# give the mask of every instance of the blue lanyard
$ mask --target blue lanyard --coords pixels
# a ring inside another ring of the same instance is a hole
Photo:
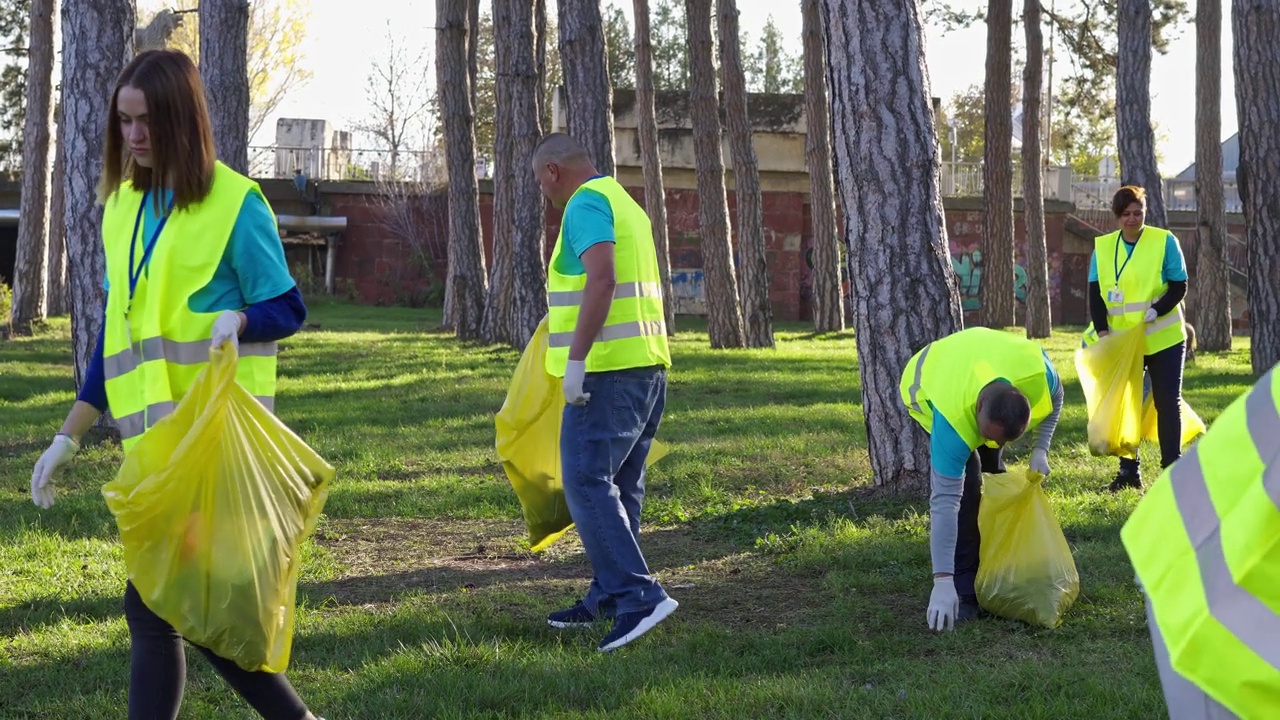
[[[142,221],[149,195],[149,190],[143,196],[135,221],[135,226],[131,238],[129,261],[129,310],[138,283],[148,263],[158,239],[166,224],[173,207],[173,198],[170,198],[165,215],[161,217],[151,236],[150,240],[145,245],[141,259],[135,267],[134,261],[139,231],[142,226]]]
[[[1134,251],[1136,251],[1136,240],[1132,250],[1127,253],[1127,257],[1123,264],[1119,264],[1118,256],[1120,244],[1125,242],[1122,231],[1118,236],[1118,241],[1115,247],[1113,261],[1113,265],[1116,269],[1115,274],[1115,283],[1118,288],[1119,281],[1120,277],[1132,257]],[[1138,236],[1140,241],[1141,235]]]

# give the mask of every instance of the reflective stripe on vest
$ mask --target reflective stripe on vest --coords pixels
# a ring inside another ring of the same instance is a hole
[[[921,382],[925,360],[932,346],[932,342],[923,348],[919,354],[914,366],[914,374],[913,381],[909,390],[909,405],[911,409],[918,413],[923,413],[918,397],[921,386]]]
[[[145,362],[156,360],[163,360],[170,364],[183,365],[200,365],[208,362],[209,358],[210,342],[206,340],[180,342],[158,337],[150,337],[135,343],[128,349],[120,351],[104,358],[104,379],[113,379],[132,371]],[[275,356],[279,350],[276,342],[267,343],[240,343],[238,353],[240,357],[264,357]]]
[[[1244,398],[1237,400],[1219,418],[1212,429],[1150,489],[1122,530],[1123,541],[1150,600],[1156,628],[1168,648],[1173,669],[1241,717],[1269,717],[1280,705],[1280,562],[1280,420],[1273,367]]]
[[[105,202],[102,230],[109,286],[103,338],[104,380],[110,410],[120,430],[123,447],[127,453],[150,428],[173,411],[208,362],[213,321],[219,312],[192,312],[189,299],[208,284],[222,260],[234,225],[248,193],[261,193],[256,183],[218,162],[210,192],[199,202],[172,212],[154,248],[147,270],[138,281],[133,300],[129,301],[130,248],[135,246],[134,225],[143,195],[127,181]],[[276,385],[276,343],[246,343],[240,346],[236,381],[268,409],[273,410]]]
[[[596,192],[608,202],[613,216],[615,285],[609,312],[584,361],[587,372],[602,372],[653,366],[670,366],[670,360],[660,275],[650,222],[644,210],[614,178],[600,177],[583,184],[576,193]],[[562,228],[553,250],[547,276],[548,320],[548,345],[544,364],[547,372],[556,377],[563,377],[574,337],[587,279],[585,275],[566,275],[557,271],[558,260],[566,250]]]

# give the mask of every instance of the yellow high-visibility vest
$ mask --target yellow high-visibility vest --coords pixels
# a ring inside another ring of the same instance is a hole
[[[1110,330],[1117,331],[1142,325],[1146,311],[1169,289],[1162,273],[1168,230],[1145,225],[1130,256],[1123,246],[1121,231],[1095,237],[1095,254],[1100,292],[1106,305]],[[1173,346],[1187,338],[1181,302],[1175,308],[1146,326],[1145,330],[1148,355]],[[1096,332],[1090,324],[1085,333],[1085,343],[1090,344],[1096,340]],[[1114,301],[1112,293],[1118,290],[1123,296],[1120,302]]]
[[[1031,406],[1028,428],[1040,424],[1052,411],[1052,396],[1049,389],[1042,348],[1036,343],[1003,331],[981,327],[962,330],[928,344],[913,356],[904,370],[900,383],[900,393],[910,415],[928,431],[932,431],[933,414],[930,405],[937,409],[972,449],[984,444],[995,446],[994,442],[982,439],[978,430],[976,409],[979,392],[991,382],[1003,378],[1025,395]]]
[[[1122,529],[1121,538],[1150,603],[1154,628],[1173,670],[1241,718],[1273,718],[1280,712],[1280,388],[1274,367],[1250,391],[1233,402],[1199,441],[1151,486]]]
[[[614,254],[616,287],[608,315],[585,361],[586,372],[601,372],[653,366],[670,367],[671,361],[666,332],[661,280],[650,221],[644,210],[614,178],[601,176],[584,183],[575,193],[589,190],[598,192],[608,200],[613,214],[615,235]],[[564,376],[587,279],[586,275],[565,275],[557,271],[557,260],[564,251],[563,222],[549,265],[547,282],[549,339],[545,362],[547,372],[556,378]]]
[[[103,351],[106,394],[126,452],[159,420],[171,413],[209,361],[212,325],[219,312],[200,313],[190,310],[189,299],[210,282],[222,258],[247,193],[262,193],[255,182],[218,162],[210,194],[197,204],[173,210],[155,243],[148,267],[138,280],[131,301],[129,295],[130,249],[134,244],[133,263],[139,265],[149,238],[138,220],[142,203],[155,201],[125,182],[106,200],[102,228],[109,290],[105,317]],[[276,381],[276,343],[241,343],[237,381],[269,409],[273,410]]]

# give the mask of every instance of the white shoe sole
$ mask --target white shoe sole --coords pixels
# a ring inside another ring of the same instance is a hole
[[[552,627],[558,629],[581,629],[593,627],[595,623],[594,621],[585,623],[577,622],[572,622],[554,621],[548,620],[548,624]]]
[[[671,598],[667,598],[654,608],[653,612],[638,624],[636,628],[626,635],[605,646],[599,648],[599,652],[610,652],[622,647],[646,633],[673,613],[678,608],[678,602]]]

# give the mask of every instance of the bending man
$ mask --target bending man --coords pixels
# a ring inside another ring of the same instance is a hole
[[[1047,455],[1062,405],[1063,393],[1058,374],[1039,344],[1003,331],[972,327],[928,344],[907,363],[900,385],[901,396],[910,414],[930,433],[931,472],[930,539],[934,584],[927,612],[928,625],[935,630],[944,630],[976,617],[979,611],[975,588],[980,546],[978,517],[983,467],[999,466],[1002,446],[1017,439],[1032,425],[1040,426],[1029,464],[1031,471],[1049,475]]]

